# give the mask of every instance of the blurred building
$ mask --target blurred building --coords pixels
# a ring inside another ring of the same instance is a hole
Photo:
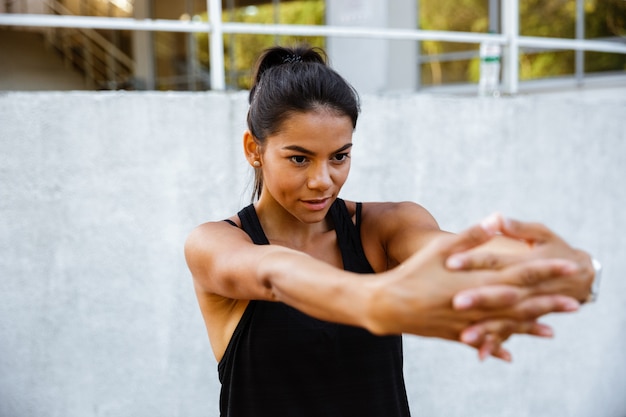
[[[0,3],[0,90],[171,90],[194,91],[212,89],[209,34],[178,29],[160,30],[98,29],[81,24],[67,27],[33,26],[9,23],[11,15],[61,15],[69,20],[73,16],[101,18],[116,18],[156,22],[181,22],[208,21],[207,0],[6,0]],[[316,37],[272,35],[228,34],[224,36],[224,65],[226,89],[246,89],[253,58],[268,42],[279,43],[303,40],[326,48],[333,66],[362,93],[405,92],[451,86],[455,92],[474,92],[478,74],[478,44],[475,39],[460,41],[436,35],[424,42],[419,38],[395,38],[375,34],[382,29],[411,30],[421,28],[469,34],[501,33],[501,4],[519,4],[492,0],[477,1],[475,5],[459,5],[443,25],[423,16],[441,7],[432,0],[222,0],[222,21],[244,23],[306,24],[338,28],[358,28],[372,31],[358,36],[321,35]],[[567,77],[577,85],[582,85],[582,80],[592,69],[588,62],[601,69],[608,68],[610,76],[626,76],[626,48],[618,35],[614,40],[623,47],[616,52],[622,57],[601,67],[606,55],[598,59],[571,43],[569,52],[558,52],[565,47],[557,44],[557,53],[568,54],[562,61],[570,61]],[[542,68],[549,73],[550,67],[542,57],[555,45],[547,43],[545,47],[527,47],[514,55],[514,69]],[[570,0],[568,10],[575,4],[576,14],[570,41],[585,40],[584,0]],[[614,16],[606,21],[619,33],[626,31],[620,18]],[[470,25],[458,22],[461,15]],[[557,41],[559,35],[547,33]]]
[[[0,67],[0,88],[4,90],[133,89],[190,90],[205,90],[210,88],[208,69],[200,63],[197,38],[193,33],[61,28],[0,27],[0,52],[3,58]],[[366,40],[340,39],[326,44],[335,65],[353,73],[354,80],[365,92],[399,88],[414,89],[416,49],[411,41],[398,46],[383,40]],[[0,13],[53,14],[75,16],[99,16],[144,19],[186,20],[206,18],[207,2],[202,0],[171,1],[165,0],[69,0],[44,2],[40,0],[6,1],[0,4]],[[415,2],[411,0],[388,2],[372,0],[351,1],[327,0],[325,20],[328,24],[379,27],[396,26],[410,28],[416,28]],[[261,3],[270,4],[277,8],[290,0],[224,0],[222,5],[226,19],[234,9],[243,9],[252,14]],[[355,62],[355,55],[359,55],[370,64],[367,73],[361,70],[351,71],[349,63]],[[372,60],[372,56],[385,58]]]

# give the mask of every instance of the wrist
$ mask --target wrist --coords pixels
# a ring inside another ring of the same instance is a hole
[[[364,304],[363,312],[364,322],[364,326],[367,330],[376,335],[381,336],[393,334],[394,332],[390,325],[398,322],[392,318],[394,307],[390,301],[394,298],[388,292],[394,287],[389,285],[389,271],[371,276],[371,280],[364,285],[364,291],[363,296]]]
[[[382,293],[384,288],[381,285],[381,279],[374,275],[371,280],[363,285],[362,298],[363,296],[362,315],[364,328],[373,334],[381,336],[385,334],[382,324],[385,320],[381,320],[381,307],[383,303],[384,297]]]

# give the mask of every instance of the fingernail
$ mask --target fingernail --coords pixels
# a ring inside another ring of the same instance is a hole
[[[462,333],[461,338],[462,343],[471,344],[477,341],[479,337],[478,332],[477,332],[473,330],[469,330]]]
[[[453,299],[453,305],[455,309],[461,309],[459,310],[466,309],[472,307],[473,301],[472,297],[468,295],[460,294],[462,295],[456,295]]]
[[[460,269],[464,266],[464,262],[462,257],[457,255],[453,255],[446,259],[446,267],[450,269]]]
[[[577,301],[573,299],[568,299],[563,303],[562,308],[563,306],[563,311],[570,312],[576,311],[580,308],[580,303]]]
[[[535,330],[537,335],[539,336],[546,337],[553,337],[554,333],[551,327],[542,324],[538,324],[536,330]]]
[[[487,233],[491,234],[495,234],[499,229],[500,220],[501,216],[497,213],[493,213],[481,222],[481,226]]]
[[[569,274],[571,274],[579,271],[579,266],[575,263],[571,262],[567,262],[563,267],[563,269],[564,273]]]

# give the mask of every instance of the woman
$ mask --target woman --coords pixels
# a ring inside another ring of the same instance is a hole
[[[586,299],[594,273],[587,255],[570,247],[544,227],[494,217],[456,236],[442,232],[429,212],[415,203],[360,203],[342,200],[338,196],[350,170],[350,153],[359,110],[357,94],[344,79],[327,66],[322,51],[301,47],[291,49],[277,47],[267,50],[259,60],[249,98],[248,128],[243,138],[245,156],[256,172],[255,202],[227,220],[203,224],[191,233],[184,248],[222,382],[220,406],[222,416],[408,416],[409,412],[402,373],[401,334],[408,333],[461,341],[479,349],[481,358],[490,354],[508,361],[511,355],[500,346],[512,333],[551,336],[551,329],[536,322],[536,318],[551,312],[576,310],[580,301]]]

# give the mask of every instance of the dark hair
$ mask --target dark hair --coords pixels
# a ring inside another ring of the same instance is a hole
[[[355,129],[359,111],[359,97],[354,88],[342,77],[328,66],[325,52],[322,49],[301,45],[289,48],[276,46],[265,50],[258,59],[253,76],[253,82],[249,95],[249,109],[247,117],[248,128],[261,147],[265,143],[267,137],[278,132],[284,122],[290,115],[318,109],[325,109],[350,118]],[[262,179],[261,170],[257,168],[255,172],[255,183],[252,198],[259,198],[262,188]]]

